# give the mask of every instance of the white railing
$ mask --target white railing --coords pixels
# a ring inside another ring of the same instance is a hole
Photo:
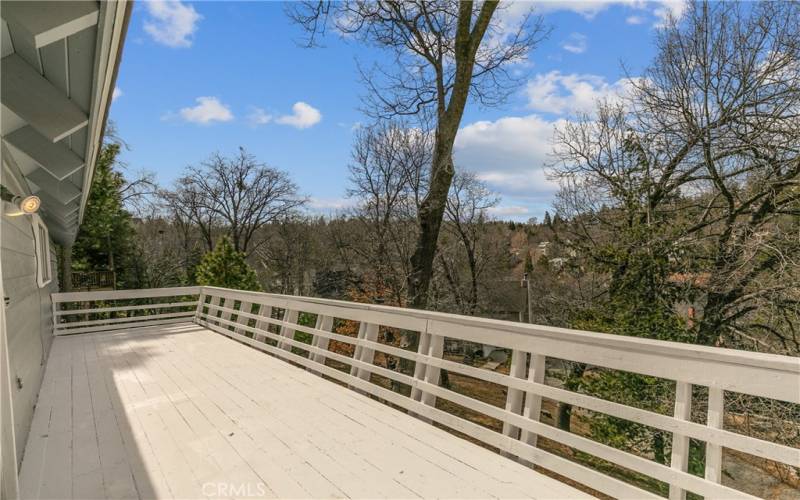
[[[650,498],[654,494],[543,449],[537,441],[539,436],[668,484],[670,498],[684,498],[687,491],[709,498],[750,498],[746,493],[721,485],[722,447],[788,465],[800,466],[800,449],[723,429],[725,392],[738,393],[800,404],[800,359],[796,358],[659,341],[382,306],[319,299],[199,287],[199,300],[184,303],[197,305],[189,317],[141,316],[133,326],[154,324],[158,321],[193,321],[208,328],[406,410],[422,418],[463,433],[505,453],[567,477],[603,493],[620,498]],[[671,380],[675,383],[674,414],[664,415],[545,384],[545,365],[548,357]],[[540,422],[542,397],[672,433],[670,466]],[[443,359],[444,338],[497,346],[513,352],[509,375]],[[442,369],[505,387],[505,407],[496,406],[440,386]],[[437,397],[502,422],[500,433],[439,408]],[[705,442],[705,478],[688,473],[689,439]],[[379,333],[389,331],[418,335],[419,349],[412,351],[381,342]],[[135,291],[142,297],[195,296],[198,288]],[[404,373],[378,365],[377,353],[407,361],[414,369]],[[68,294],[71,301],[108,300],[107,294],[119,292]],[[58,328],[61,334],[110,329],[83,321],[76,329]],[[707,407],[706,423],[691,422],[692,404]],[[358,323],[357,337],[333,331],[345,321]],[[352,347],[352,355],[329,349],[333,340]],[[709,388],[703,402],[692,396],[696,386]],[[387,388],[389,380],[407,386],[405,393]],[[111,328],[122,328],[121,324],[106,322]]]
[[[194,318],[198,304],[197,299],[201,287],[181,287],[173,288],[87,292],[52,293],[54,328],[54,335],[60,335],[122,329],[134,326],[151,326],[190,321]]]

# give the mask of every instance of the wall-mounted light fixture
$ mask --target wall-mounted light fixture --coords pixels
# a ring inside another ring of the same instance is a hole
[[[16,196],[3,186],[1,192],[1,197],[4,202],[4,215],[12,216],[27,215],[36,213],[39,209],[41,205],[41,201],[39,197],[34,195],[24,196]]]

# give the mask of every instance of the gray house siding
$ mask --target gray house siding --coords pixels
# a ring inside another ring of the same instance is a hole
[[[52,242],[50,260],[53,279],[47,287],[39,288],[37,281],[37,261],[34,242],[33,219],[29,216],[2,217],[0,252],[4,290],[8,301],[6,307],[6,320],[14,417],[17,458],[21,464],[23,453],[42,380],[44,367],[52,340],[52,307],[50,293],[58,291],[55,255]]]

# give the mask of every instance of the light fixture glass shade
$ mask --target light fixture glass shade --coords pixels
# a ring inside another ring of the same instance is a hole
[[[22,198],[19,202],[18,205],[21,211],[26,214],[32,214],[37,212],[41,206],[41,202],[40,198],[34,195],[33,195]]]

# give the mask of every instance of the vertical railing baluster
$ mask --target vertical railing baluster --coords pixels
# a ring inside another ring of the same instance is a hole
[[[379,325],[371,323],[363,323],[362,321],[359,331],[358,339],[375,342],[378,339]],[[357,344],[353,358],[365,363],[372,364],[374,357],[374,349]],[[369,370],[352,365],[350,374],[364,380],[369,380],[370,374]]]
[[[417,353],[421,355],[428,355],[430,347],[431,335],[426,332],[420,332]],[[427,365],[424,362],[416,361],[414,369],[414,378],[420,380],[424,380]],[[411,398],[419,402],[422,398],[422,392],[418,387],[413,387],[411,393]]]
[[[271,317],[272,311],[272,307],[268,305],[263,304],[259,304],[258,310],[256,314],[260,317]],[[255,326],[256,329],[264,330],[268,331],[270,327],[270,323],[265,320],[260,319],[256,321]],[[258,341],[264,341],[267,335],[260,333],[256,332],[254,335],[254,339]]]
[[[333,317],[318,315],[315,327],[315,329],[328,332],[332,330],[333,324]],[[313,341],[312,345],[322,350],[327,350],[329,345],[330,339],[319,335],[314,335]],[[325,362],[325,355],[321,354],[312,354],[312,360],[317,363],[324,364]]]
[[[296,324],[298,320],[299,315],[299,311],[295,310],[285,309],[284,312],[283,321],[288,323],[292,323]],[[293,340],[294,339],[295,329],[287,325],[283,325],[280,330],[280,335],[285,338]],[[283,342],[280,342],[278,347],[279,347],[287,351],[291,351],[291,346]]]
[[[527,365],[527,352],[514,349],[512,353],[511,363],[509,376],[516,378],[525,378]],[[521,390],[508,387],[507,392],[505,410],[517,414],[522,414],[523,395],[525,393]],[[516,439],[519,437],[519,428],[504,421],[502,434]]]
[[[235,299],[228,297],[221,297],[220,305],[228,309],[234,309],[235,303]],[[232,313],[227,311],[223,311],[220,316],[224,321],[230,321]],[[223,323],[221,326],[227,330],[233,329],[230,325]]]
[[[195,310],[194,323],[199,324],[202,318],[201,317],[203,311],[203,307],[205,303],[205,294],[201,287],[197,300],[197,305]]]
[[[672,447],[670,464],[671,468],[683,472],[688,472],[690,439],[687,436],[673,432],[672,439]],[[691,419],[692,385],[681,381],[677,381],[675,394],[674,415],[676,419],[687,421]],[[669,496],[670,500],[685,500],[686,496],[686,490],[682,489],[678,485],[670,484],[669,489]]]
[[[720,388],[709,387],[708,392],[708,403],[707,424],[709,428],[723,429],[724,404],[724,390]],[[706,443],[705,479],[721,484],[722,458],[722,447],[716,444]]]
[[[442,359],[444,347],[444,337],[439,335],[429,335],[428,356],[436,358]],[[426,364],[425,369],[424,381],[433,385],[438,385],[441,377],[441,368],[432,365]],[[421,402],[429,406],[435,406],[436,395],[423,391],[421,398]]]
[[[368,324],[364,322],[360,322],[357,337],[359,341],[364,338],[365,332]],[[360,360],[361,355],[362,347],[359,342],[354,346],[353,359]],[[350,375],[355,377],[358,372],[357,366],[353,364],[350,369]]]
[[[222,302],[221,297],[217,295],[213,295],[210,302],[210,306],[220,306]],[[219,317],[222,313],[217,309],[209,307],[208,317]],[[207,322],[215,325],[219,325],[219,321],[211,321],[207,318]]]
[[[545,379],[546,367],[546,356],[531,353],[530,365],[528,369],[528,380],[532,382],[543,384]],[[542,400],[541,396],[533,392],[529,391],[525,393],[525,398],[523,416],[535,421],[540,421]],[[526,430],[522,430],[520,439],[529,445],[536,446],[538,438],[536,434]]]
[[[250,314],[252,309],[252,303],[250,302],[240,301],[240,306],[238,310],[240,313],[242,312]],[[239,314],[237,317],[236,323],[244,326],[248,326],[250,318]],[[238,327],[235,329],[235,333],[240,334],[246,333],[246,331]]]

